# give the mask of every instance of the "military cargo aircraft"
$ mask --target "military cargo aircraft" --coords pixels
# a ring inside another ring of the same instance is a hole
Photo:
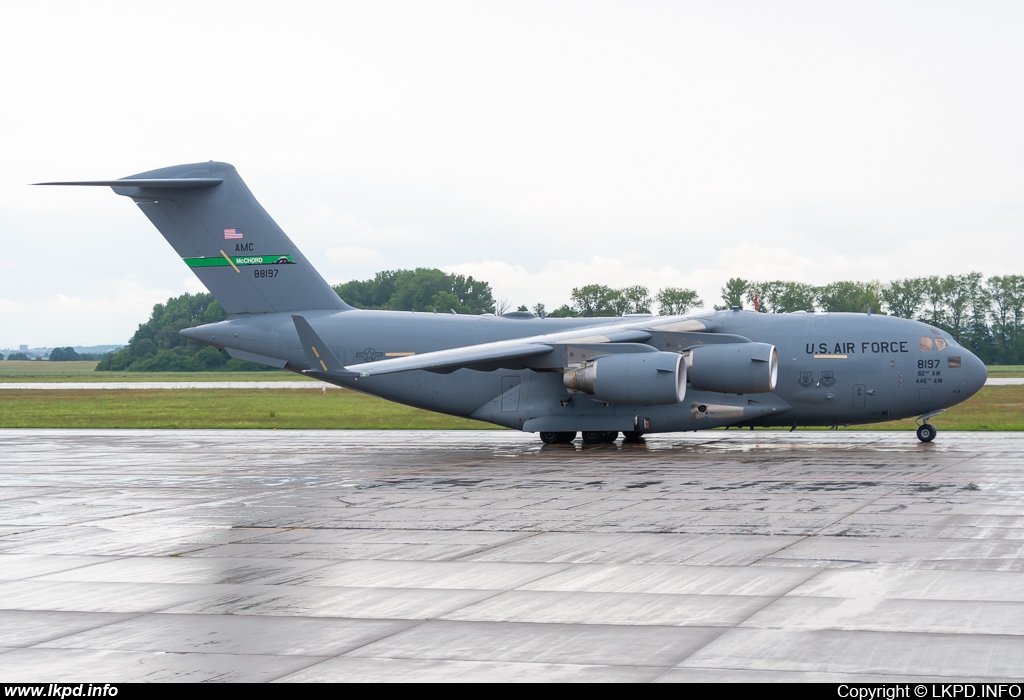
[[[545,444],[569,443],[580,434],[585,444],[640,439],[644,434],[726,427],[848,426],[917,417],[919,440],[930,443],[937,432],[927,419],[975,394],[988,378],[984,364],[943,330],[915,321],[875,314],[825,313],[764,314],[739,309],[679,316],[634,315],[614,318],[543,318],[524,312],[480,316],[354,309],[339,298],[253,196],[231,164],[212,162],[169,167],[115,180],[39,184],[108,186],[135,202],[229,314],[226,321],[181,330],[183,336],[223,350],[232,357],[284,369],[408,405],[539,434]]]

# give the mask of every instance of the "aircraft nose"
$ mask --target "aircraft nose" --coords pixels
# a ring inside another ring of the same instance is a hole
[[[965,351],[963,359],[964,378],[963,383],[968,395],[972,395],[984,386],[988,376],[987,369],[982,361],[972,353]]]

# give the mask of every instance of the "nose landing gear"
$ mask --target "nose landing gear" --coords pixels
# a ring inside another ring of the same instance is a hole
[[[934,426],[927,422],[928,419],[943,412],[946,409],[939,409],[939,410],[927,413],[920,416],[916,419],[919,425],[917,429],[917,436],[920,441],[927,443],[933,441],[937,434],[937,430]]]

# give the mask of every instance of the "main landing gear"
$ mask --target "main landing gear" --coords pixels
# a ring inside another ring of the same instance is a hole
[[[539,435],[542,442],[547,445],[558,444],[567,444],[572,442],[576,436],[576,432],[540,432]]]
[[[583,444],[602,444],[614,442],[618,437],[618,431],[582,431],[582,438]]]
[[[613,443],[619,436],[618,431],[582,431],[582,444],[589,445]],[[539,435],[542,442],[547,445],[571,443],[576,438],[577,432],[540,432]],[[623,434],[626,442],[641,442],[641,432],[630,431]]]

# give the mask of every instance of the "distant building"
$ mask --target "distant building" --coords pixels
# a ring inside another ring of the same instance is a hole
[[[23,353],[27,352],[28,350],[28,346],[24,344],[23,344],[19,346],[19,351]]]

